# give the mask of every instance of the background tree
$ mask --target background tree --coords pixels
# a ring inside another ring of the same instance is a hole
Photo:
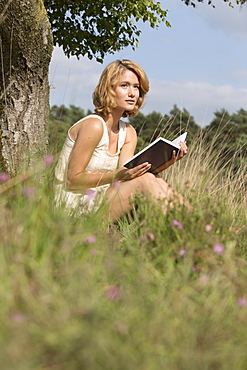
[[[182,111],[176,106],[178,105],[174,105],[172,109],[169,113],[170,113],[170,130],[172,133],[173,137],[178,135],[182,132],[186,131],[188,132],[188,136],[187,141],[189,145],[191,141],[201,129],[199,125],[195,122],[194,118],[184,107]]]
[[[65,1],[57,0],[0,0],[0,51],[2,63],[0,83],[1,94],[0,103],[0,121],[1,125],[0,146],[0,164],[1,170],[14,174],[27,159],[30,165],[29,157],[34,160],[35,154],[44,152],[47,145],[48,106],[49,102],[48,69],[52,53],[52,43],[62,45],[66,55],[86,55],[90,58],[94,57],[101,62],[106,53],[112,53],[128,45],[137,46],[137,39],[140,33],[134,21],[142,20],[149,22],[151,27],[157,27],[158,23],[166,20],[166,11],[161,9],[160,3],[149,0],[145,1],[139,0],[132,3],[118,0],[93,2],[78,0]],[[51,29],[53,32],[53,42]]]
[[[209,146],[213,142],[215,148],[215,152],[217,156],[219,161],[222,161],[222,164],[227,162],[234,158],[233,166],[236,173],[242,161],[247,161],[247,111],[241,108],[238,112],[231,115],[223,109],[214,113],[215,117],[211,123],[204,128],[205,139],[209,144]]]
[[[160,136],[173,140],[177,136],[184,131],[188,131],[187,141],[189,146],[194,139],[195,141],[198,135],[203,135],[203,140],[211,146],[215,155],[224,165],[234,157],[234,168],[236,172],[239,167],[241,162],[247,162],[247,111],[241,108],[235,113],[231,115],[223,109],[214,113],[215,117],[209,125],[202,129],[186,109],[180,110],[175,104],[169,114],[162,114],[155,111],[147,115],[140,112],[134,117],[129,118],[130,123],[135,127],[138,135],[138,141],[136,151],[141,150],[153,140]],[[55,105],[51,108],[50,121],[50,131],[49,140],[51,152],[56,153],[61,149],[69,128],[74,123],[81,118],[91,113],[91,111],[86,111],[83,109],[70,104],[69,109],[63,105],[59,107]]]
[[[180,110],[175,104],[169,114],[164,114],[153,112],[145,116],[141,113],[134,117],[129,118],[130,123],[136,128],[138,136],[138,141],[137,150],[141,149],[149,143],[157,138],[158,136],[162,136],[170,140],[172,140],[183,132],[188,130],[188,144],[190,142],[197,132],[201,130],[193,118],[186,109]]]
[[[0,166],[2,170],[11,173],[16,173],[18,169],[24,162],[24,158],[30,157],[32,163],[36,155],[45,150],[47,143],[47,126],[43,123],[47,122],[49,111],[49,96],[48,71],[53,45],[49,21],[42,1],[18,0],[0,0],[0,56],[1,60],[0,85]]]

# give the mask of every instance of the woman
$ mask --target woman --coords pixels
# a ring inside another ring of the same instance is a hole
[[[154,201],[163,200],[165,213],[167,205],[177,198],[180,203],[185,204],[182,196],[169,187],[167,183],[160,177],[147,172],[151,166],[148,162],[131,169],[124,168],[122,164],[133,156],[137,142],[136,130],[128,123],[124,122],[119,118],[136,115],[143,104],[145,96],[149,89],[148,79],[143,69],[137,64],[128,60],[117,60],[106,67],[101,76],[93,95],[93,102],[95,106],[95,114],[88,115],[73,125],[69,131],[56,168],[55,176],[58,181],[56,198],[58,202],[64,201],[67,208],[83,213],[97,210],[103,201],[108,205],[107,210],[109,218],[113,222],[132,209],[132,200],[138,192],[142,194],[147,198]],[[187,145],[181,141],[179,154],[177,158],[175,153],[164,169],[168,167],[187,153]]]

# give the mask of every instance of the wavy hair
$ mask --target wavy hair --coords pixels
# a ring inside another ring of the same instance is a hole
[[[133,110],[129,111],[125,111],[122,116],[125,117],[132,116],[136,115],[139,110],[143,105],[145,96],[149,90],[149,82],[145,72],[138,64],[129,60],[116,60],[108,65],[104,70],[101,75],[98,83],[93,94],[93,103],[95,107],[95,112],[100,113],[104,115],[108,115],[111,113],[112,109],[116,107],[115,97],[116,95],[114,89],[120,81],[122,73],[126,70],[130,70],[137,75],[139,82],[139,97],[135,106]]]

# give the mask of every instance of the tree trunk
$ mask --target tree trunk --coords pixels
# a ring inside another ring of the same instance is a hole
[[[49,108],[49,93],[48,72],[53,46],[51,30],[46,11],[42,0],[0,0],[0,124],[0,171],[7,172],[12,175],[17,173],[21,170],[25,170],[27,166],[33,167],[36,157],[45,153],[47,147],[48,137],[47,131]]]

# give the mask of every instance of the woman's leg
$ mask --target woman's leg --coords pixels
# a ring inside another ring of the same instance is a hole
[[[162,200],[162,205],[164,213],[167,211],[168,205],[172,208],[174,206],[174,202],[177,202],[186,206],[186,207],[190,207],[189,203],[178,193],[173,189],[161,178],[154,175],[150,173],[145,173],[145,174],[132,180],[127,181],[121,183],[119,188],[112,186],[107,190],[106,195],[106,201],[109,206],[109,215],[111,220],[114,221],[132,209],[131,201],[137,192],[139,192],[145,196],[146,198],[157,202]]]

